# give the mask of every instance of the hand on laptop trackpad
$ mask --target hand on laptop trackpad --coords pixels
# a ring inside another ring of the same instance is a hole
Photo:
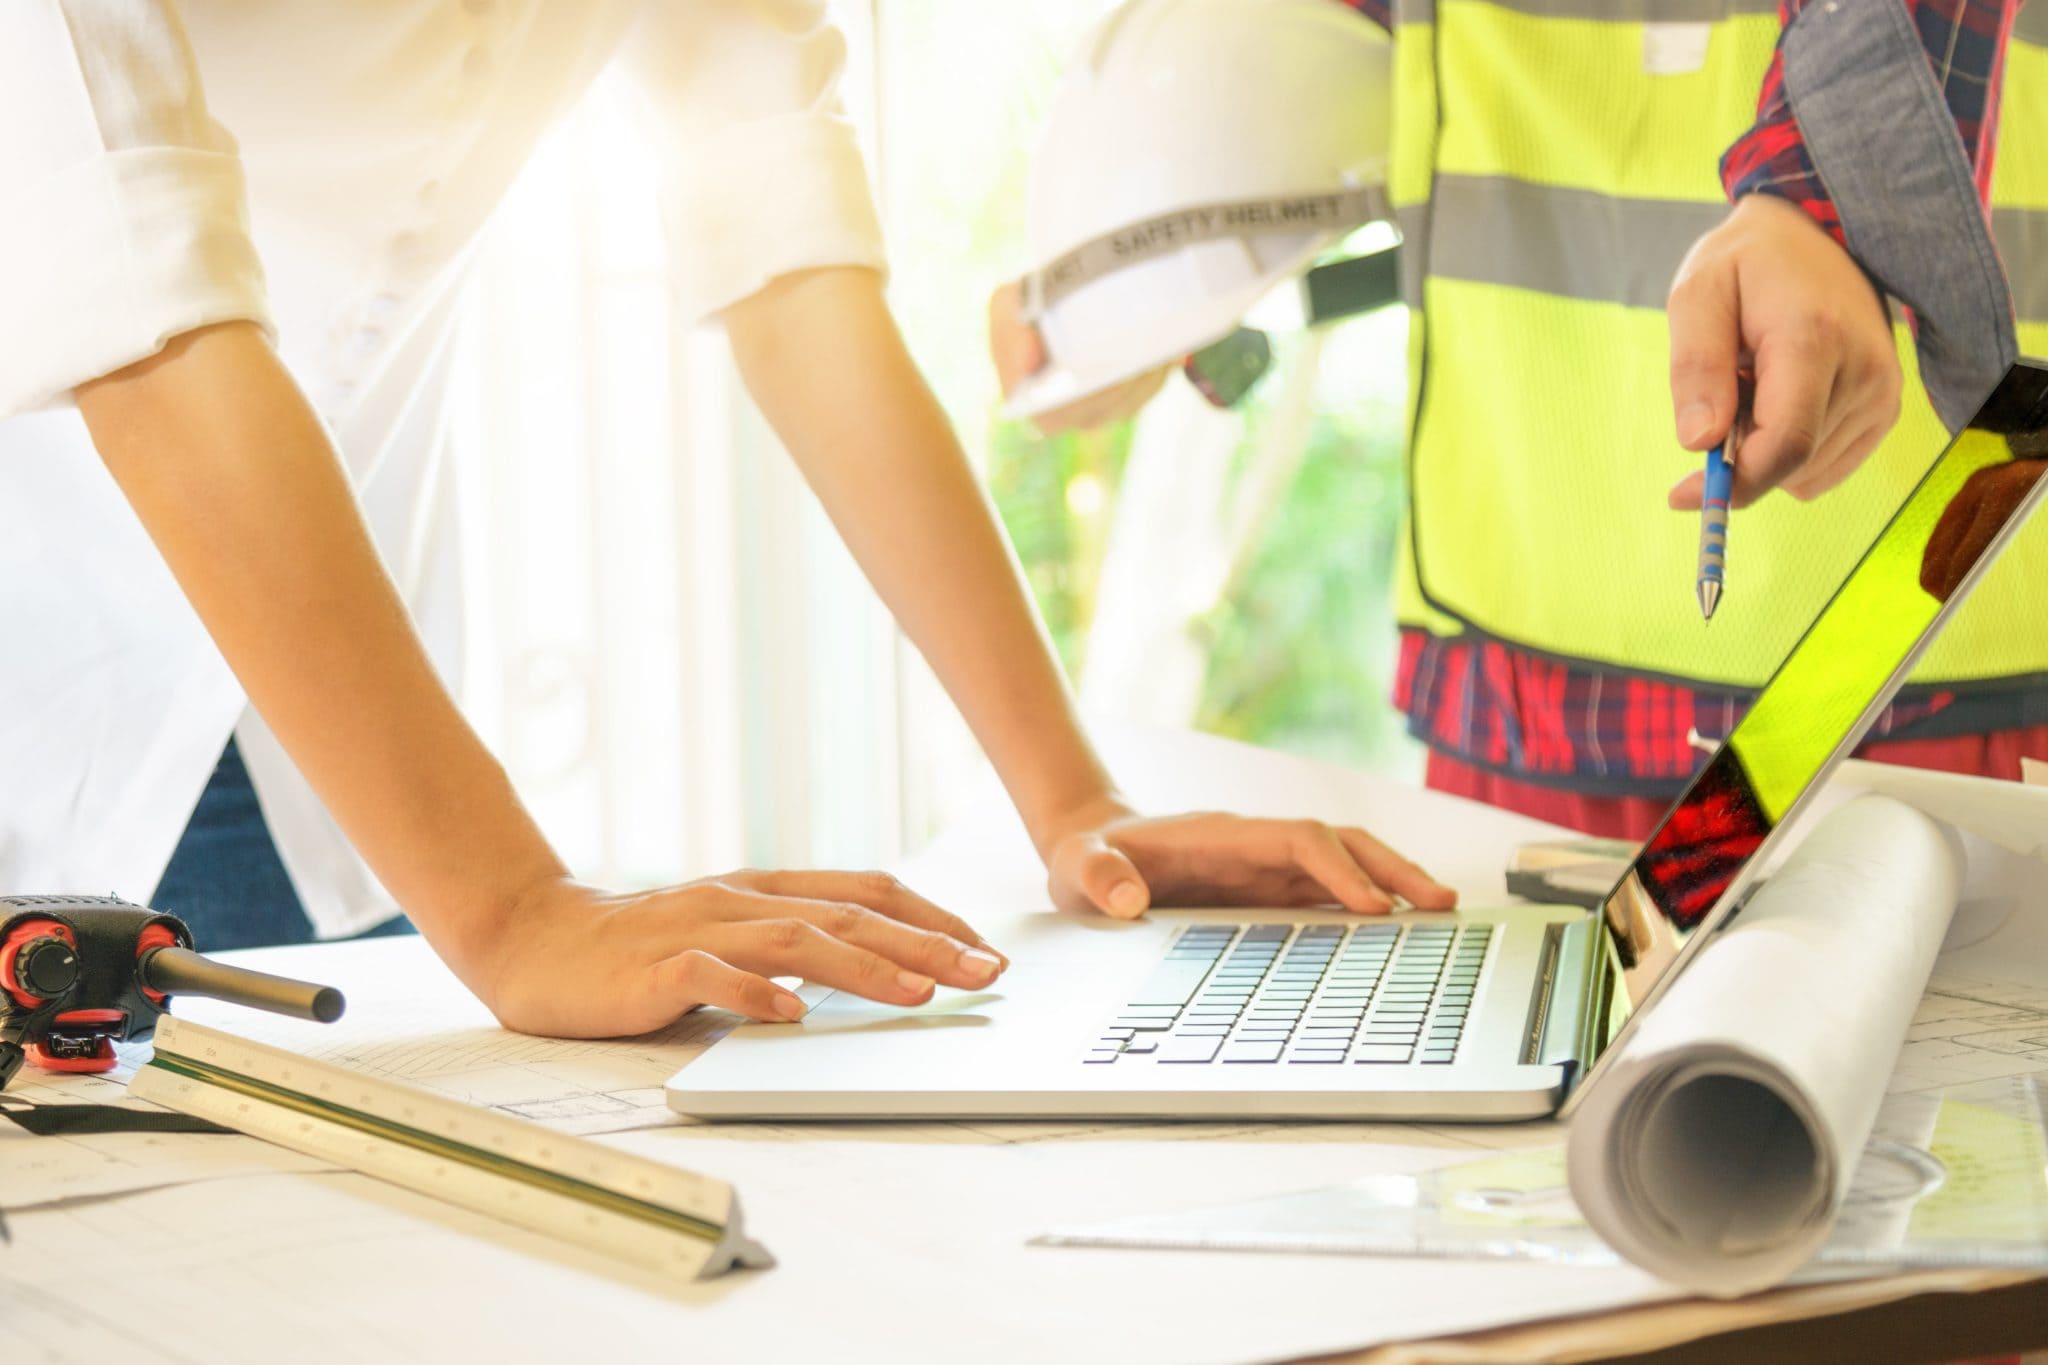
[[[923,1006],[905,1007],[867,1000],[852,993],[806,983],[797,992],[811,1009],[800,1025],[807,1032],[896,1032],[985,1026],[993,1022],[986,1008],[1004,997],[1000,992],[942,992]]]

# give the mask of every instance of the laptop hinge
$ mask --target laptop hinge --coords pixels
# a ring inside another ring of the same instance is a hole
[[[1602,938],[1597,915],[1588,915],[1578,920],[1548,926],[1525,1057],[1527,1063],[1564,1066],[1566,1085],[1591,1062],[1597,1051],[1605,996],[1600,949]]]

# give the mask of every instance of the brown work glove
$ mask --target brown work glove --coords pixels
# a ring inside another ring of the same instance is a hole
[[[1944,511],[1931,536],[1923,558],[1920,581],[1923,588],[1942,602],[1950,597],[2014,511],[2048,469],[2048,458],[2034,456],[1980,469],[1968,479]]]

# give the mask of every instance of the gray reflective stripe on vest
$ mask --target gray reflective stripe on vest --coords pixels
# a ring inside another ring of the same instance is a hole
[[[1992,215],[1993,234],[2013,292],[2015,312],[2021,320],[2034,323],[2048,323],[2048,211],[1994,207]]]
[[[2012,35],[2014,39],[2038,46],[2048,46],[2048,5],[2044,5],[2035,0],[2028,0],[2013,19]]]
[[[1413,306],[1420,301],[1421,270],[1438,277],[1532,289],[1563,297],[1661,309],[1678,266],[1696,239],[1722,221],[1729,209],[1725,203],[1629,199],[1499,177],[1438,176],[1431,206],[1404,206],[1396,219],[1404,235],[1403,298]],[[1994,212],[1994,231],[2015,291],[2016,312],[2024,319],[2048,321],[2048,211],[1999,209]]]
[[[1452,3],[1489,3],[1498,8],[1533,17],[1595,20],[1631,23],[1699,23],[1734,17],[1777,14],[1777,0],[1448,0]],[[2048,5],[2028,0],[2013,18],[2012,38],[2037,46],[2048,46]],[[1394,0],[1393,24],[1433,24],[1438,0]]]
[[[1029,321],[1068,294],[1114,271],[1206,241],[1269,233],[1340,232],[1391,216],[1384,188],[1371,186],[1347,190],[1220,202],[1171,211],[1122,227],[1077,246],[1021,280],[1023,317]]]
[[[1696,239],[1727,216],[1726,203],[1627,199],[1506,178],[1439,175],[1431,211],[1435,228],[1426,245],[1431,276],[1534,289],[1565,297],[1662,309],[1678,264]]]
[[[1620,23],[1710,23],[1730,18],[1778,14],[1778,0],[1483,0],[1493,7],[1536,18],[1586,20]],[[1433,23],[1439,3],[1476,3],[1482,0],[1397,0],[1394,9],[1394,24]]]

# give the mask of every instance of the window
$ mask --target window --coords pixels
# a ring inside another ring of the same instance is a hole
[[[984,787],[963,725],[880,607],[737,384],[719,332],[686,327],[670,307],[648,168],[621,102],[603,82],[522,175],[482,247],[457,373],[461,400],[451,439],[465,487],[473,625],[464,700],[564,854],[583,873],[621,883],[662,883],[748,865],[875,865],[920,842]],[[1404,321],[1398,309],[1278,343],[1279,361],[1243,413],[1216,413],[1176,379],[1132,427],[1046,439],[1001,418],[983,333],[988,292],[1023,266],[1022,204],[1033,133],[1070,48],[1107,6],[1099,0],[963,5],[937,0],[874,0],[841,6],[853,57],[847,98],[869,141],[894,262],[892,298],[912,345],[986,478],[1090,714],[1178,723],[1378,768],[1413,770],[1416,752],[1387,703],[1394,641],[1387,595],[1401,496],[1398,425]]]

